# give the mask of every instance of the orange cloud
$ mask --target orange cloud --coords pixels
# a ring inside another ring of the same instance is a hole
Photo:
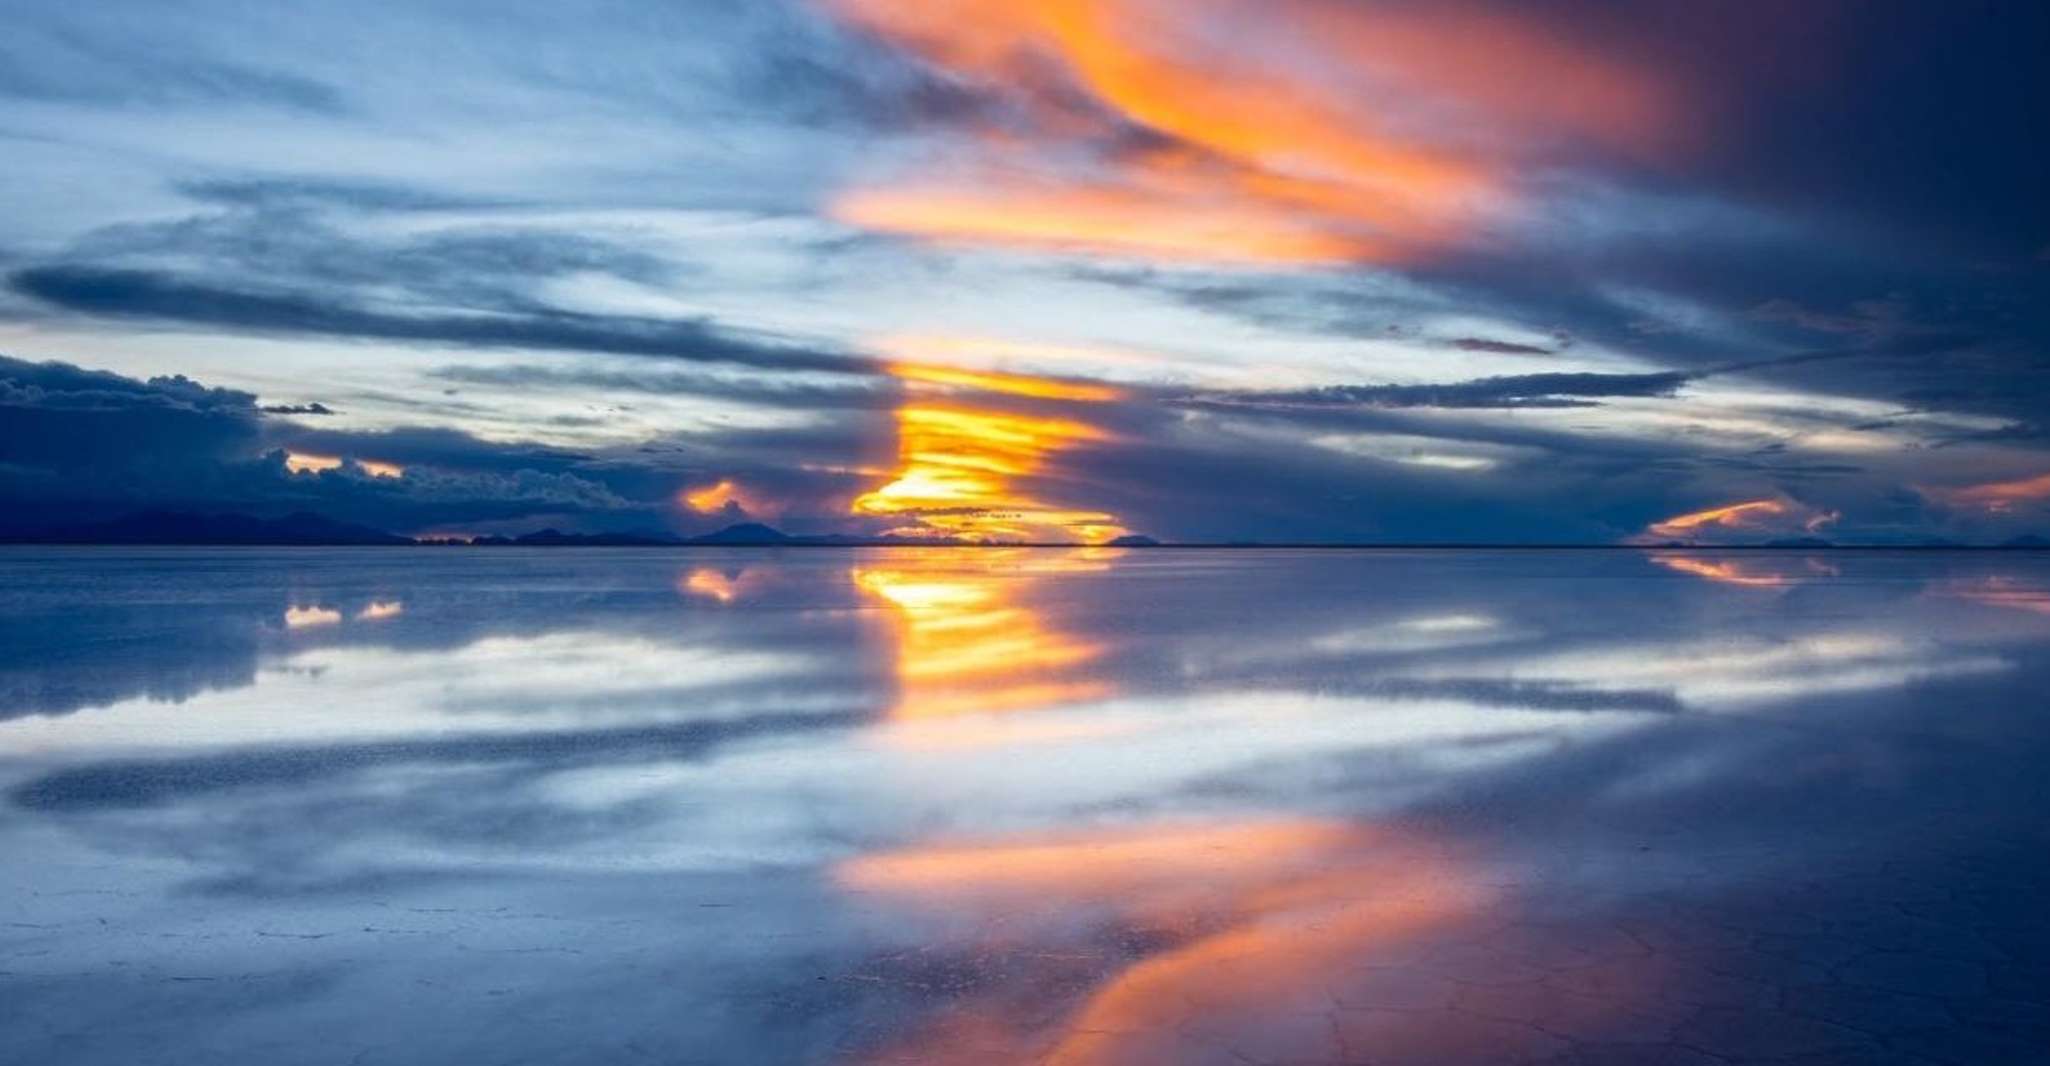
[[[338,469],[352,464],[367,475],[375,477],[395,478],[403,476],[404,467],[395,463],[303,453],[287,452],[285,463],[287,471],[294,474],[307,473],[317,473]]]
[[[1821,533],[1841,518],[1840,512],[1821,510],[1781,496],[1739,502],[1679,515],[1648,525],[1644,532],[1632,539],[1639,542],[1676,539],[1695,540],[1732,532],[1748,533],[1754,536],[1770,534],[1788,535]]]
[[[964,0],[940,6],[909,0],[827,0],[845,20],[945,71],[998,93],[1016,106],[1016,121],[981,129],[969,165],[948,178],[854,190],[833,205],[837,217],[856,225],[921,237],[1178,260],[1308,264],[1405,258],[1453,240],[1515,201],[1518,160],[1547,141],[1569,138],[1642,153],[1671,145],[1678,122],[1674,94],[1663,81],[1525,19],[1457,3],[1341,5],[1301,0]]]
[[[683,506],[696,513],[710,515],[723,511],[729,503],[736,505],[746,514],[753,517],[772,517],[779,509],[771,501],[745,489],[731,478],[723,478],[716,482],[695,488],[688,488],[678,493],[677,500]]]
[[[2006,513],[2017,504],[2050,498],[2050,473],[2034,477],[1979,484],[1955,488],[1938,488],[1922,489],[1924,493],[1955,505],[1981,508],[1992,513]]]
[[[1789,510],[1788,505],[1776,499],[1762,499],[1733,504],[1675,516],[1648,526],[1648,532],[1660,536],[1683,536],[1708,528],[1741,528],[1753,525],[1757,520],[1765,517],[1786,515]]]

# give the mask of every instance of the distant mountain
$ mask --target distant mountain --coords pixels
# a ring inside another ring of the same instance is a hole
[[[1765,541],[1762,547],[1775,548],[1823,549],[1835,547],[1833,543],[1825,539],[1811,536],[1802,536],[1776,539]]]
[[[673,537],[620,533],[567,533],[551,528],[508,539],[500,537],[478,539],[472,543],[482,546],[546,546],[550,547],[625,546],[638,547],[675,546],[685,542]]]
[[[712,533],[690,538],[688,543],[711,545],[774,545],[789,544],[800,540],[764,524],[750,522],[731,525]]]
[[[2001,543],[1998,547],[2007,548],[2030,549],[2050,549],[2050,539],[2036,534],[2024,534],[2009,539]]]
[[[1108,541],[1106,546],[1115,547],[1158,547],[1161,542],[1154,538],[1143,534],[1125,534]]]
[[[57,544],[340,546],[413,544],[411,539],[366,526],[336,521],[306,511],[271,520],[240,514],[205,514],[156,510],[147,511],[104,522],[54,527],[5,537],[11,542]]]

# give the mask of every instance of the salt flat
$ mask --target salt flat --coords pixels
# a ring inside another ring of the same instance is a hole
[[[2028,1062],[2050,1043],[2046,755],[2050,755],[2050,556],[2035,553],[1136,550],[6,549],[0,565],[0,1061],[28,1063],[907,1063]]]

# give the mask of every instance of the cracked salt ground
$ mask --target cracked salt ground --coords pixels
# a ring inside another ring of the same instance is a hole
[[[2050,1045],[2050,881],[2040,768],[2050,752],[2050,559],[2027,553],[1743,556],[1786,580],[1742,583],[1635,553],[1452,553],[997,551],[394,552],[15,551],[0,562],[0,1061],[49,1063],[1362,1063],[2034,1063]]]

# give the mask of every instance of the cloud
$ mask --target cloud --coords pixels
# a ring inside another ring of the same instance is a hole
[[[539,349],[642,356],[780,369],[860,371],[868,366],[860,357],[736,336],[703,319],[666,319],[595,315],[542,308],[507,314],[453,313],[404,314],[379,311],[296,292],[225,288],[157,271],[49,266],[20,270],[10,279],[14,291],[70,311],[112,318],[228,329],[240,332],[297,334],[364,340],[395,340],[464,347]]]
[[[526,516],[588,516],[594,521],[662,528],[674,475],[657,474],[658,465],[621,457],[595,457],[529,444],[485,441],[459,431],[425,426],[376,432],[312,429],[269,416],[250,393],[210,388],[178,375],[143,380],[56,363],[32,363],[0,356],[0,527],[17,530],[93,520],[151,507],[275,514],[307,510],[407,532],[428,526],[514,519]],[[327,469],[294,471],[287,463],[289,452],[335,457]]]
[[[856,226],[919,237],[1170,260],[1281,264],[1406,260],[1468,235],[1525,198],[1522,168],[1556,142],[1592,144],[1634,155],[1670,148],[1685,125],[1674,87],[1648,69],[1511,11],[1472,4],[1346,6],[1302,0],[1257,5],[1229,0],[1013,3],[979,0],[937,12],[907,0],[833,0],[838,15],[924,64],[1010,101],[1010,115],[971,128],[967,165],[849,191],[834,204],[835,216]]]
[[[1537,345],[1473,337],[1460,337],[1451,341],[1450,346],[1463,351],[1493,354],[1524,355],[1556,355],[1555,349]]]
[[[1297,390],[1221,394],[1192,398],[1182,401],[1208,405],[1289,408],[1293,407],[1440,408],[1508,408],[1588,406],[1593,397],[1670,397],[1697,375],[1677,371],[1640,374],[1562,373],[1499,376],[1445,384],[1403,385],[1339,385]]]
[[[264,405],[261,409],[264,413],[276,415],[329,416],[336,414],[335,410],[319,402],[301,404],[284,404]]]

